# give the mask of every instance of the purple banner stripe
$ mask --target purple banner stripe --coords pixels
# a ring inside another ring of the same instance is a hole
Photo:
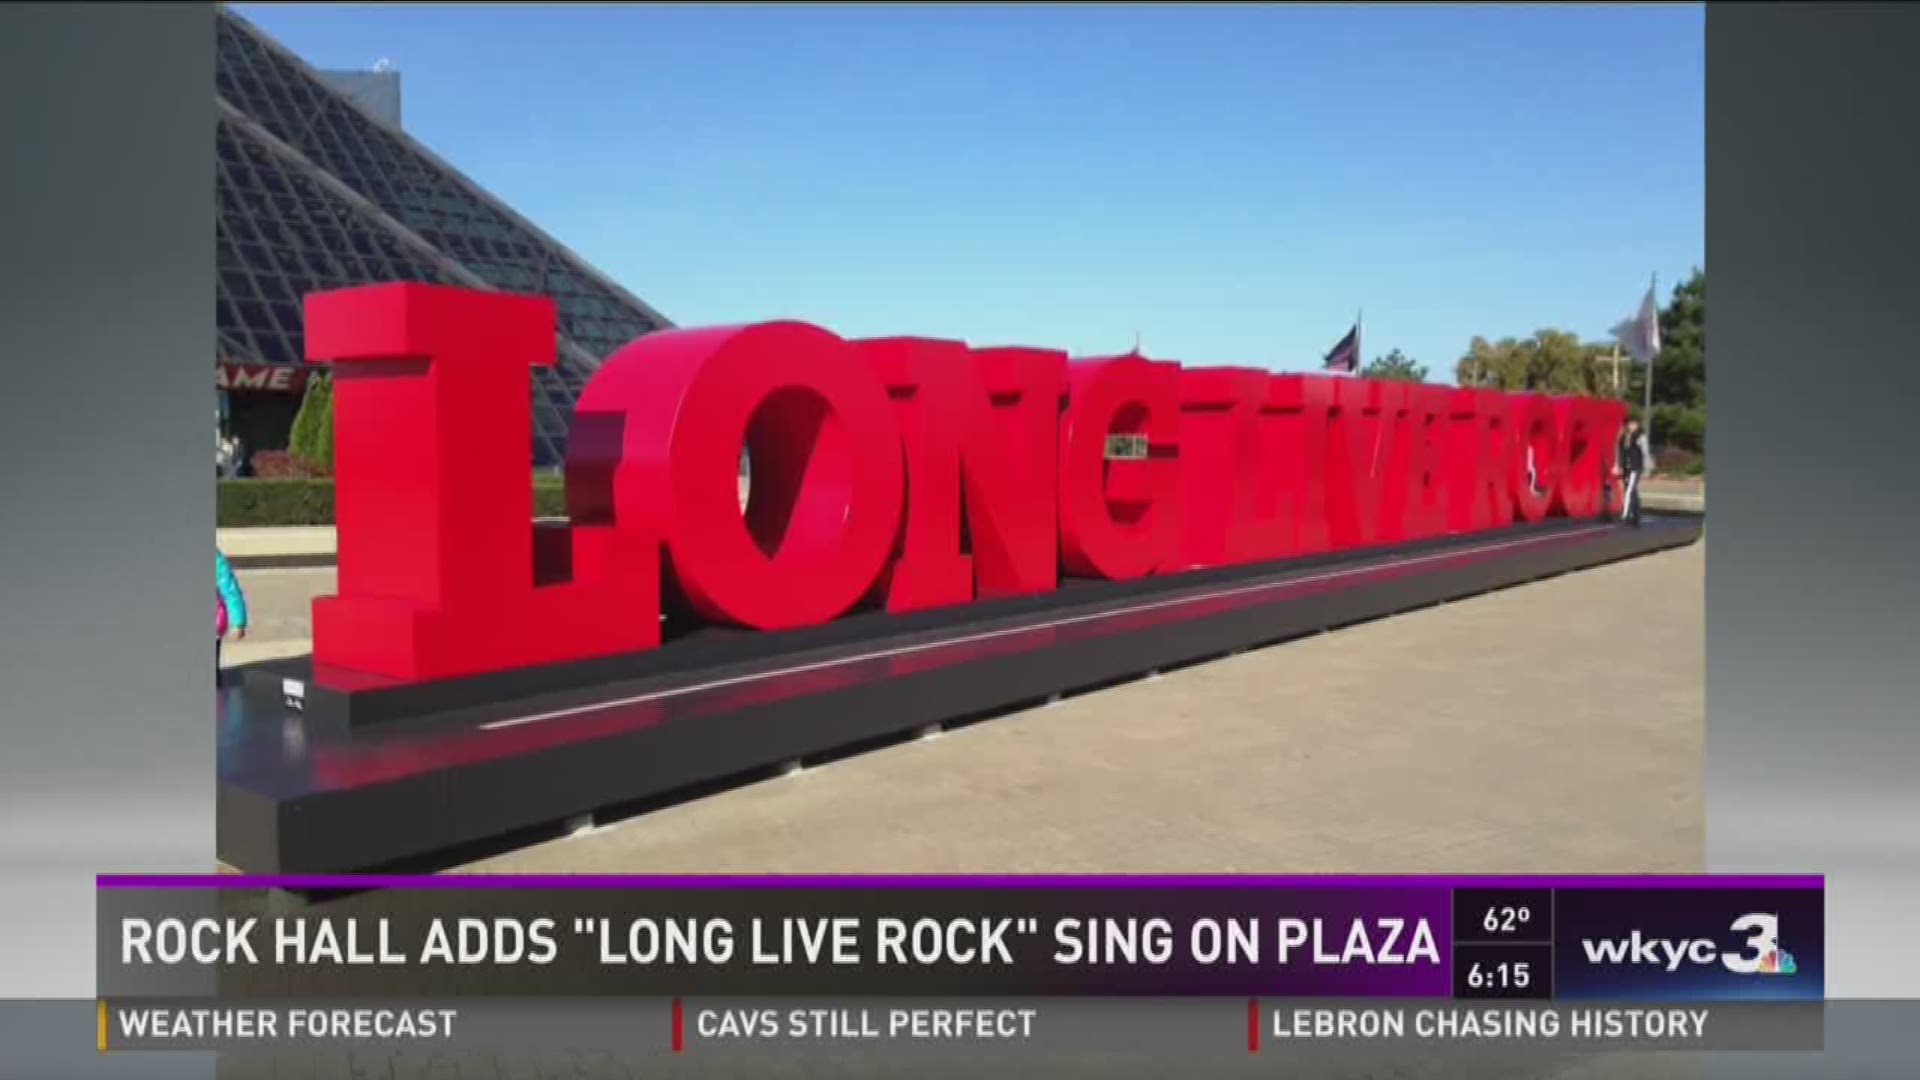
[[[135,875],[102,874],[96,878],[99,889],[280,889],[292,891],[383,889],[757,889],[1298,889],[1365,888],[1746,889],[1824,889],[1823,875],[1441,876],[1379,875],[958,875],[842,874],[820,875],[513,875],[242,875],[220,874]]]

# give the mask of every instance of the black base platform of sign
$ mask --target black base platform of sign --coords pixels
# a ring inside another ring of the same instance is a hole
[[[1704,527],[1700,516],[1651,516],[1643,527],[1567,520],[1405,546],[1212,570],[1125,583],[1070,582],[1054,594],[899,616],[859,615],[821,627],[784,633],[702,632],[636,656],[346,696],[319,691],[304,660],[262,666],[219,696],[218,850],[221,862],[246,873],[364,872],[425,860],[469,844],[771,766],[1290,638],[1693,542]]]

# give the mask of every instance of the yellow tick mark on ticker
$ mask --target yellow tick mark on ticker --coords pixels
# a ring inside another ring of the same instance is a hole
[[[99,999],[97,1015],[97,1045],[100,1052],[108,1051],[108,1007],[104,999]]]

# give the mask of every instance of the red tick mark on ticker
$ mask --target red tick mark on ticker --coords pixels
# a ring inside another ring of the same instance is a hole
[[[682,1000],[677,997],[673,999],[671,1011],[671,1048],[673,1053],[678,1054],[683,1051],[684,1041],[684,1016]]]
[[[1247,1013],[1247,1045],[1249,1053],[1258,1053],[1260,1049],[1259,1007],[1257,997],[1248,1000]]]

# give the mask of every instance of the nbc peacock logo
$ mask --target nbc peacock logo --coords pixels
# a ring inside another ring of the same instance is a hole
[[[1761,959],[1758,974],[1792,974],[1798,969],[1791,953],[1777,946],[1764,955]]]

